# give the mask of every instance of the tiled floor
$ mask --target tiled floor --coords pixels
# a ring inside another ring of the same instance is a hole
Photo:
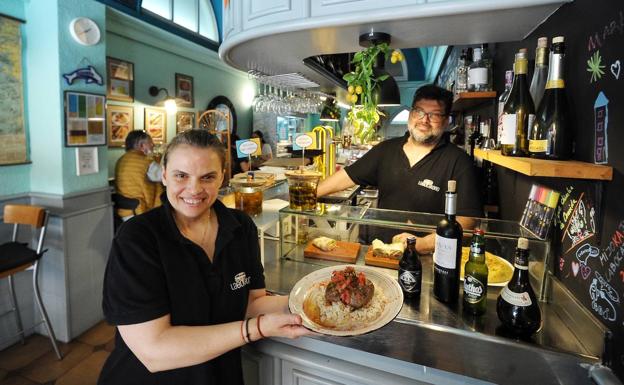
[[[60,344],[59,347],[63,355],[63,359],[59,361],[56,356],[48,338],[38,335],[33,335],[27,338],[24,345],[16,344],[0,352],[0,385],[95,385],[100,371],[114,344],[114,337],[115,329],[103,321],[68,344]]]

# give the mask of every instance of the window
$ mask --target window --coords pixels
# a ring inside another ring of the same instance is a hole
[[[217,23],[214,11],[210,0],[143,0],[141,4],[142,9],[146,10],[168,20],[181,27],[196,33],[215,42],[219,42],[219,36]]]

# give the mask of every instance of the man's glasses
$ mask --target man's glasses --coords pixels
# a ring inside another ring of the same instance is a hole
[[[446,115],[441,113],[433,112],[426,112],[423,110],[419,108],[415,108],[411,109],[410,114],[414,117],[415,117],[420,120],[424,119],[427,116],[431,122],[435,123],[439,123],[443,121],[445,119]]]

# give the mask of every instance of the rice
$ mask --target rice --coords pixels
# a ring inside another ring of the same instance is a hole
[[[358,309],[354,309],[350,306],[346,305],[340,301],[329,303],[325,298],[325,293],[326,287],[329,281],[314,284],[310,289],[304,301],[304,311],[309,318],[314,322],[324,327],[344,331],[355,330],[368,325],[373,322],[381,316],[387,301],[382,291],[379,286],[375,286],[373,297],[369,303]]]

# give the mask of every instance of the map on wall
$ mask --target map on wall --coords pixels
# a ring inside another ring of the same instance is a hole
[[[21,22],[0,15],[0,165],[22,163],[27,161],[26,140],[24,124],[23,101],[22,62]]]

